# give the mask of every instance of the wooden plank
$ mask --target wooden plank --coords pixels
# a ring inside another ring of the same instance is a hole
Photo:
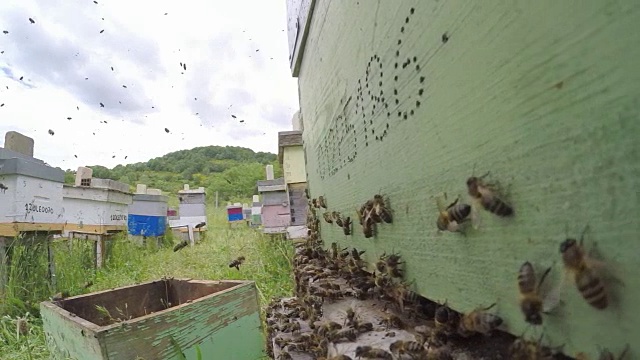
[[[13,237],[17,236],[22,232],[30,232],[37,231],[54,233],[58,233],[63,232],[64,224],[48,223],[0,223],[0,236],[9,237]]]
[[[312,16],[316,0],[287,0],[287,16],[289,47],[289,59],[291,71],[294,77],[298,76],[304,50],[308,33],[309,26]]]
[[[639,218],[640,141],[640,72],[636,69],[640,51],[640,3],[628,0],[609,1],[522,2],[412,1],[401,2],[317,2],[299,78],[308,178],[312,198],[324,194],[331,209],[355,216],[354,209],[378,192],[389,196],[395,223],[379,225],[377,238],[365,239],[356,221],[353,236],[345,238],[340,228],[321,223],[323,241],[361,248],[371,263],[383,252],[397,251],[405,258],[407,274],[421,294],[463,312],[495,302],[509,332],[520,336],[528,327],[518,307],[516,276],[521,263],[530,261],[540,270],[555,263],[548,286],[558,285],[562,274],[559,244],[567,236],[577,237],[588,222],[587,246],[597,241],[602,258],[613,264],[625,287],[612,284],[612,308],[600,312],[589,306],[571,284],[563,296],[564,304],[554,316],[544,316],[546,344],[563,345],[568,354],[584,351],[597,359],[599,345],[617,353],[629,342],[632,353],[640,353],[640,314],[631,307],[640,300],[640,278],[635,276]],[[483,212],[481,228],[464,237],[451,233],[439,233],[434,225],[438,215],[434,197],[446,191],[451,201],[458,193],[466,203],[466,181],[475,167],[476,176],[491,170],[491,176],[510,188],[517,216],[509,222]]]
[[[64,231],[67,232],[88,233],[101,234],[106,234],[115,232],[126,231],[128,226],[124,225],[91,225],[69,224],[64,225]]]

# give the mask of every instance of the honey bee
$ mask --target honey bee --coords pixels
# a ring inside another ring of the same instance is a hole
[[[332,218],[339,227],[343,227],[343,221],[340,213],[336,211],[332,211],[331,214],[331,216]]]
[[[464,337],[472,336],[475,333],[479,333],[484,335],[488,335],[503,323],[503,319],[497,315],[486,312],[497,304],[495,303],[485,308],[478,308],[467,314],[463,315],[459,323],[458,334]]]
[[[600,354],[598,358],[598,360],[621,360],[625,357],[629,350],[629,344],[627,344],[621,354],[616,358],[614,354],[608,350],[604,349],[600,350]],[[589,360],[589,356],[583,352],[581,352],[576,355],[576,360]]]
[[[560,244],[560,251],[566,271],[572,274],[575,283],[578,290],[585,300],[593,307],[600,310],[607,309],[609,302],[608,294],[602,279],[595,270],[596,261],[588,257],[584,250],[583,245],[584,234],[587,229],[586,227],[582,234],[579,242],[572,238],[568,238]]]
[[[630,349],[630,348],[629,344],[627,344],[624,349],[617,358],[615,357],[613,353],[606,349],[602,350],[600,355],[599,360],[620,360],[624,359],[624,358]]]
[[[174,246],[173,251],[176,252],[188,246],[188,241],[185,240],[181,242]]]
[[[316,295],[325,298],[332,300],[336,300],[341,298],[345,295],[341,292],[343,291],[330,290],[319,288],[313,288],[312,292]]]
[[[332,321],[330,321],[323,324],[319,327],[317,328],[316,333],[317,334],[322,337],[326,336],[327,333],[334,330],[342,329],[342,325]]]
[[[370,346],[358,346],[355,351],[355,355],[359,358],[372,359],[378,359],[393,360],[393,355],[386,351],[378,348],[374,348]]]
[[[301,330],[301,326],[299,322],[295,321],[296,322],[290,322],[283,325],[280,329],[281,331],[286,332],[298,332]]]
[[[280,348],[283,348],[287,346],[289,342],[289,340],[281,337],[277,337],[274,339],[274,343]]]
[[[351,252],[351,256],[356,260],[361,260],[361,255],[365,253],[365,251],[360,251],[355,248],[353,248]]]
[[[343,229],[344,235],[350,235],[351,233],[351,228],[352,224],[351,219],[350,217],[346,217],[343,221],[342,227]]]
[[[357,330],[353,328],[348,328],[344,329],[331,331],[327,337],[331,342],[338,342],[344,340],[346,340],[350,342],[354,342],[357,338],[358,334]]]
[[[368,332],[373,330],[373,324],[370,322],[361,323],[357,320],[355,320],[353,324],[353,327],[360,333]]]
[[[426,359],[429,360],[453,360],[453,356],[452,356],[450,348],[446,346],[435,348],[431,347],[429,348],[427,354]]]
[[[448,343],[449,338],[459,326],[459,317],[457,313],[446,306],[446,302],[442,305],[438,306],[436,309],[434,318],[435,328],[430,337],[430,344],[437,346],[442,346]]]
[[[544,272],[540,279],[540,281],[536,283],[536,277],[534,269],[531,263],[527,261],[521,267],[518,274],[518,284],[520,295],[521,295],[520,306],[522,312],[525,316],[525,321],[533,325],[541,325],[542,323],[543,300],[539,293],[540,287],[552,268],[550,267]]]
[[[314,199],[311,199],[311,203],[312,207],[316,208],[320,208],[320,205],[319,207],[318,202],[316,198],[312,198]]]
[[[470,196],[481,204],[484,209],[497,215],[503,217],[508,217],[514,215],[514,210],[512,206],[508,204],[499,196],[495,185],[490,184],[483,182],[483,178],[490,174],[488,173],[480,177],[470,176],[467,181],[468,192]]]
[[[374,236],[375,234],[375,223],[370,217],[366,219],[365,218],[365,222],[362,228],[363,228],[363,233],[365,237],[366,238],[370,238]]]
[[[316,336],[314,340],[309,348],[308,352],[312,354],[315,358],[319,358],[323,356],[326,356],[328,349],[328,341],[325,337],[320,338]]]
[[[240,264],[241,266],[245,259],[245,257],[243,256],[237,256],[239,257],[229,263],[229,267],[233,267],[237,269],[235,270],[240,270]]]
[[[339,291],[341,290],[341,286],[338,284],[329,282],[325,282],[326,280],[325,281],[318,283],[318,286],[325,289],[330,290]]]
[[[353,326],[353,325],[356,321],[357,313],[355,309],[354,310],[355,304],[353,301],[352,305],[345,310],[345,319],[344,324],[349,326]]]
[[[324,212],[323,215],[324,220],[328,223],[331,224],[333,223],[333,219],[330,212]]]
[[[281,351],[278,357],[278,360],[293,360],[293,357],[286,351]]]
[[[359,209],[357,208],[356,207],[356,212],[359,222],[360,225],[364,225],[364,221],[366,213],[366,205],[362,205]]]
[[[394,314],[388,313],[388,315],[387,313],[383,319],[382,318],[381,324],[384,325],[386,330],[388,330],[391,328],[403,329],[405,328],[405,324],[404,323],[399,317]]]
[[[317,200],[318,206],[326,209],[327,207],[325,198],[323,196],[319,196]]]
[[[384,254],[380,256],[379,260],[376,264],[376,268],[382,273],[386,272],[393,277],[399,278],[403,277],[403,271],[398,266],[403,263],[399,261],[401,257],[396,254],[392,254],[388,256]]]
[[[386,223],[392,223],[392,212],[385,203],[384,199],[380,194],[375,194],[373,200],[373,211],[380,219]]]
[[[295,343],[291,343],[287,345],[287,351],[305,352],[309,350],[309,346],[308,343],[304,342],[297,342]]]
[[[513,360],[552,360],[554,357],[552,350],[546,347],[542,346],[541,342],[543,334],[538,341],[534,341],[526,340],[521,337],[515,340],[512,344],[509,349],[510,358]]]
[[[425,356],[426,352],[424,347],[421,343],[414,341],[408,341],[398,340],[392,343],[391,343],[389,348],[391,353],[400,358],[403,354],[407,354],[414,358]]]
[[[471,213],[471,206],[467,204],[459,203],[459,198],[456,198],[456,200],[445,208],[441,205],[441,201],[438,197],[437,202],[439,212],[439,216],[436,223],[438,230],[443,231],[447,230],[453,232],[462,231],[463,224],[467,222],[468,218]]]

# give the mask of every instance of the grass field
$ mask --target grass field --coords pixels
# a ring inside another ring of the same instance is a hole
[[[293,283],[291,265],[293,247],[288,240],[273,239],[243,225],[239,225],[229,228],[224,209],[210,209],[208,216],[208,231],[206,237],[193,248],[187,247],[174,253],[170,238],[162,248],[151,245],[142,248],[122,239],[114,241],[104,268],[95,272],[92,267],[92,247],[77,241],[69,248],[67,241],[56,241],[54,245],[56,284],[55,289],[44,280],[47,273],[47,248],[37,243],[14,250],[10,270],[10,279],[4,294],[0,299],[0,359],[49,359],[49,353],[46,347],[41,322],[38,316],[38,304],[56,292],[65,290],[75,295],[157,279],[163,276],[218,280],[225,279],[244,279],[256,281],[261,305],[265,306],[272,297],[286,296],[292,293]],[[246,260],[240,271],[228,267],[228,262],[240,255],[244,255]],[[89,281],[92,285],[85,288]],[[22,324],[22,331],[17,330]]]

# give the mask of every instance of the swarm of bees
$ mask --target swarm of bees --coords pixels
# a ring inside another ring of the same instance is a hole
[[[340,342],[355,342],[360,334],[375,329],[406,329],[408,324],[391,311],[379,324],[380,328],[371,323],[361,323],[353,309],[347,309],[343,323],[321,323],[323,303],[351,297],[361,300],[370,299],[382,300],[386,304],[393,304],[409,319],[425,315],[417,313],[421,299],[404,280],[405,270],[399,254],[382,254],[375,262],[374,272],[368,272],[366,263],[360,256],[365,252],[340,246],[334,242],[327,251],[323,247],[316,210],[322,209],[322,217],[326,223],[342,227],[345,235],[351,235],[351,218],[327,209],[325,198],[321,196],[309,202],[307,225],[309,230],[307,241],[298,248],[294,264],[297,297],[303,305],[297,313],[310,324],[313,339],[310,346],[325,350],[328,344]],[[543,285],[553,268],[540,269],[538,275],[533,263],[525,261],[518,270],[517,280],[520,297],[519,305],[526,323],[536,326],[543,324],[543,314],[549,313],[560,301],[559,291],[567,279],[572,280],[587,303],[598,310],[606,309],[611,302],[604,281],[597,271],[600,263],[587,254],[583,245],[584,231],[579,240],[566,237],[559,247],[565,271],[561,284],[544,296]],[[419,331],[416,326],[415,341],[399,339],[386,349],[362,345],[357,346],[356,358],[380,358],[451,359],[450,339],[463,339],[473,336],[489,336],[503,325],[503,319],[491,311],[497,304],[481,306],[466,313],[458,313],[447,306],[446,301],[432,311],[433,325]],[[485,181],[488,173],[482,176],[470,176],[466,182],[470,203],[464,203],[459,196],[445,206],[446,196],[437,198],[438,216],[436,226],[438,230],[465,233],[466,225],[473,224],[476,229],[479,209],[503,218],[514,217],[515,211],[498,184]],[[393,212],[389,206],[389,199],[377,194],[355,210],[365,238],[375,237],[380,223],[393,223]],[[533,341],[520,337],[515,340],[509,350],[512,359],[552,359],[557,352],[541,344],[542,338]],[[309,348],[283,343],[288,350],[309,352],[317,358],[326,359],[326,352],[313,353]],[[613,359],[613,354],[603,351],[602,359]],[[345,355],[337,355],[336,359],[350,358]],[[622,353],[620,359],[627,353],[626,349]],[[344,279],[346,284],[335,280]]]
[[[372,331],[387,331],[388,335],[392,329],[407,329],[407,324],[399,315],[389,311],[378,323],[362,320],[354,304],[344,311],[343,320],[337,321],[323,320],[323,308],[324,304],[347,298],[382,300],[386,305],[395,305],[401,314],[413,316],[418,313],[419,297],[404,281],[403,262],[399,253],[379,255],[374,271],[370,273],[362,256],[365,252],[355,248],[341,247],[334,241],[326,250],[317,230],[318,219],[315,214],[315,206],[309,205],[307,223],[309,228],[307,240],[296,245],[296,254],[293,260],[296,298],[272,302],[267,309],[267,330],[269,338],[269,353],[283,359],[292,358],[294,353],[306,353],[317,359],[351,359],[345,354],[327,357],[330,344],[357,342],[360,335]],[[430,345],[427,349],[426,342],[429,336],[416,336],[416,341],[401,340],[386,348],[379,348],[362,344],[355,349],[355,357],[365,359],[395,359],[396,354],[412,356],[416,359],[452,359],[448,347]],[[337,217],[335,212],[325,213],[325,220],[330,219],[335,225]]]

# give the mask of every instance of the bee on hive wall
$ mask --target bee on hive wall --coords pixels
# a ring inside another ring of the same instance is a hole
[[[350,217],[345,217],[347,218],[343,219],[343,223],[342,226],[344,235],[349,236],[347,235],[351,235],[351,228],[352,224],[351,219]]]
[[[437,227],[439,231],[464,232],[464,227],[468,222],[471,211],[471,206],[463,203],[459,203],[459,197],[445,208],[442,203],[442,200],[439,196],[436,200],[439,212],[439,216],[436,222]]]
[[[571,275],[578,290],[587,303],[593,307],[600,310],[606,309],[609,304],[609,296],[604,282],[602,278],[598,273],[596,268],[604,265],[594,259],[590,258],[586,253],[583,246],[584,235],[588,227],[586,227],[582,233],[579,241],[572,238],[568,238],[560,244],[560,251],[566,272],[562,282],[563,284],[567,274]]]
[[[490,174],[488,173],[480,177],[472,176],[468,178],[466,183],[467,185],[468,193],[473,200],[486,210],[500,217],[509,217],[514,215],[514,210],[512,206],[502,199],[502,195],[499,190],[499,185],[487,183],[483,179]]]
[[[382,195],[376,194],[373,199],[373,211],[377,217],[386,223],[392,223],[393,218],[391,210],[388,206],[388,200],[385,200]]]
[[[547,268],[538,282],[536,278],[535,271],[532,264],[528,261],[523,263],[518,273],[518,288],[521,296],[520,303],[520,308],[525,317],[526,322],[533,325],[542,325],[543,300],[540,294],[540,287],[551,270],[551,267]]]

